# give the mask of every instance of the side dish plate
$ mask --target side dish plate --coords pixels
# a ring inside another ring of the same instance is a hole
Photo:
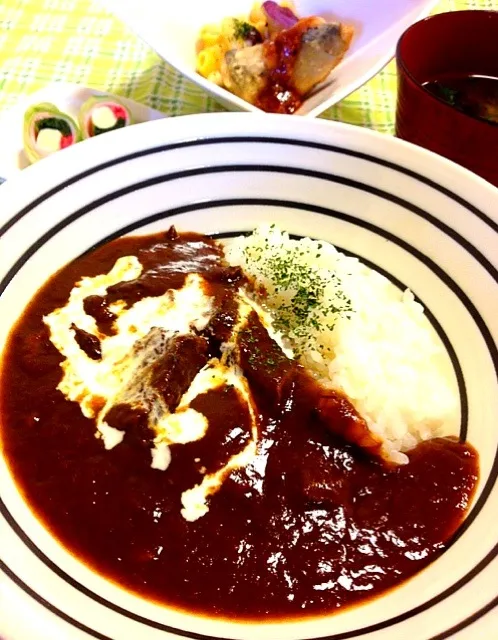
[[[127,592],[94,573],[66,551],[39,522],[17,488],[3,457],[0,461],[0,635],[10,640],[57,638],[115,640],[175,638],[251,640],[341,640],[360,638],[367,640],[436,640],[446,638],[492,638],[496,627],[498,568],[498,533],[494,524],[498,507],[498,281],[498,191],[462,168],[406,143],[357,128],[320,121],[303,121],[297,130],[292,116],[212,114],[148,123],[113,132],[75,146],[13,176],[0,190],[0,354],[14,322],[39,286],[57,269],[96,245],[125,234],[159,231],[173,224],[180,230],[193,230],[224,238],[247,231],[264,222],[275,222],[293,234],[329,241],[386,274],[399,286],[409,287],[437,325],[460,371],[461,432],[479,452],[481,475],[473,505],[447,551],[424,571],[387,595],[336,615],[294,622],[242,624],[220,619],[204,619],[158,606]]]
[[[317,15],[329,20],[339,20],[354,27],[355,36],[346,56],[325,81],[314,89],[297,112],[302,115],[316,116],[360,87],[385,66],[393,56],[397,40],[409,25],[428,15],[436,0],[379,0],[374,3],[337,0],[332,4],[325,0],[296,0],[294,4],[297,15],[301,17]],[[253,4],[253,0],[218,0],[214,2],[169,2],[157,3],[153,0],[106,0],[106,5],[169,64],[210,94],[228,109],[258,112],[258,108],[204,78],[196,72],[196,43],[200,30],[204,25],[218,22],[225,17],[247,15]]]

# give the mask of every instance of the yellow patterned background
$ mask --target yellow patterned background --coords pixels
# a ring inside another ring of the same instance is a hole
[[[162,61],[153,51],[118,20],[106,11],[97,0],[0,0],[0,110],[10,107],[21,97],[55,81],[73,82],[129,97],[172,115],[224,110],[214,100]],[[394,63],[390,63],[380,74],[342,102],[328,110],[323,117],[366,126],[388,133],[393,131],[396,88],[396,75]],[[498,9],[498,0],[443,0],[437,7],[437,12],[472,8]]]

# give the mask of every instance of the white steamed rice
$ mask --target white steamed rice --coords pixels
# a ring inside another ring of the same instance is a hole
[[[237,238],[225,247],[226,258],[231,264],[240,266],[268,292],[267,307],[274,319],[275,328],[281,331],[304,365],[325,385],[344,392],[367,423],[371,431],[383,438],[385,452],[394,462],[403,463],[408,459],[402,452],[412,448],[420,441],[454,432],[459,415],[458,390],[449,359],[440,340],[424,314],[424,310],[409,290],[401,291],[380,274],[368,268],[355,258],[347,257],[330,244],[309,239],[293,240],[273,225],[260,227],[250,236]],[[307,317],[303,314],[303,294],[304,290],[319,293],[316,304],[310,305]],[[296,292],[302,302],[296,304]]]

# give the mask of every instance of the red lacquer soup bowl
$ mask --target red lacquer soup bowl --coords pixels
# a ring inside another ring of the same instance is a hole
[[[449,78],[481,77],[498,85],[498,11],[470,10],[438,14],[416,23],[405,32],[399,41],[396,55],[399,81],[396,120],[396,132],[397,136],[440,154],[473,171],[498,187],[498,123],[474,116],[452,104],[444,96],[436,96],[427,89],[427,84],[438,81],[442,84]]]

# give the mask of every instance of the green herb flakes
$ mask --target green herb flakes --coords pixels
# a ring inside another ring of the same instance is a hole
[[[302,245],[297,244],[290,248],[276,247],[276,251],[266,245],[264,253],[261,246],[247,247],[244,252],[249,268],[254,264],[254,269],[270,282],[269,291],[274,319],[274,328],[290,340],[298,356],[308,349],[325,349],[324,345],[316,344],[317,333],[333,328],[338,317],[352,312],[351,300],[343,292],[340,279],[334,272],[320,269],[308,264],[303,264],[306,254],[315,259],[322,257],[314,247],[305,251]],[[332,299],[326,297],[332,283],[334,292]],[[324,248],[320,243],[319,248]]]
[[[254,31],[254,27],[249,23],[239,19],[235,18],[233,19],[234,27],[234,35],[236,39],[241,40],[245,40],[251,37]]]

